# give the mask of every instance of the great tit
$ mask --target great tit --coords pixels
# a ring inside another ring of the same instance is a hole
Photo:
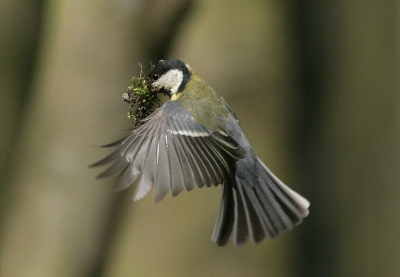
[[[149,86],[153,92],[165,93],[172,100],[165,103],[146,119],[144,123],[132,131],[127,137],[105,146],[108,147],[119,146],[113,153],[93,165],[98,166],[114,162],[112,166],[97,177],[100,178],[113,176],[123,172],[116,185],[117,192],[127,188],[141,175],[133,200],[136,201],[143,198],[154,185],[154,201],[158,202],[171,190],[172,196],[176,196],[184,189],[189,191],[196,187],[201,188],[222,185],[223,189],[219,212],[211,239],[219,246],[223,246],[232,240],[235,246],[243,246],[250,236],[255,244],[259,244],[266,236],[273,238],[299,224],[308,214],[309,201],[283,184],[264,164],[254,153],[239,124],[231,108],[224,99],[220,96],[186,64],[179,60],[165,60],[159,62],[150,72],[148,76]]]

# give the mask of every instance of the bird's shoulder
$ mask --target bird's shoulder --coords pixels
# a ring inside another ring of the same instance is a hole
[[[209,129],[217,132],[223,130],[227,120],[230,117],[234,117],[232,111],[227,103],[203,80],[197,75],[193,74],[184,91],[177,101],[181,103],[184,109],[198,122]]]

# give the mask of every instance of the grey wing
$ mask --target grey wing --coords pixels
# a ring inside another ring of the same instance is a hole
[[[173,196],[177,195],[184,189],[191,191],[194,187],[213,186],[230,183],[235,169],[235,161],[244,157],[245,153],[240,145],[223,131],[215,132],[209,130],[194,120],[178,101],[172,101],[165,104],[147,118],[145,123],[136,129],[127,137],[114,143],[104,146],[106,147],[119,146],[115,151],[92,166],[98,166],[114,162],[112,166],[98,176],[100,178],[112,176],[122,173],[116,186],[117,191],[128,188],[141,175],[134,197],[135,201],[144,197],[154,184],[154,201],[158,202],[171,190]]]

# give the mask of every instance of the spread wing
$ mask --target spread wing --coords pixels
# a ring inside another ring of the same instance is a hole
[[[134,201],[143,198],[150,190],[155,184],[154,201],[158,202],[171,190],[173,196],[177,195],[184,189],[190,191],[196,186],[200,188],[204,186],[216,186],[220,184],[229,184],[235,169],[235,161],[244,158],[245,152],[238,143],[222,130],[218,132],[209,130],[194,120],[178,101],[172,101],[166,103],[147,118],[145,123],[137,128],[128,137],[103,147],[119,146],[116,150],[108,156],[91,166],[99,166],[113,162],[112,166],[98,176],[100,178],[112,176],[122,173],[116,186],[117,191],[128,188],[141,175],[140,181],[135,192]]]

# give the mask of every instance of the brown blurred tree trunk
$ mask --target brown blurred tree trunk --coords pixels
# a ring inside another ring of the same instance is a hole
[[[95,172],[89,172],[87,166],[101,156],[100,150],[89,146],[108,142],[121,136],[114,131],[131,128],[129,120],[123,121],[118,111],[125,111],[126,107],[120,99],[121,93],[125,91],[131,77],[140,73],[137,61],[157,61],[167,50],[177,25],[192,1],[172,1],[168,3],[161,1],[88,1],[47,1],[45,8],[44,30],[41,38],[39,62],[33,89],[33,98],[27,110],[20,143],[10,152],[9,167],[15,168],[6,187],[12,188],[1,196],[11,204],[2,212],[1,237],[2,252],[1,271],[3,276],[96,276],[102,271],[104,248],[109,240],[110,231],[106,231],[115,197],[111,187],[95,181]],[[148,20],[154,16],[158,21]],[[7,95],[12,91],[1,91]]]
[[[302,180],[312,203],[310,217],[305,226],[304,251],[298,255],[305,265],[298,270],[304,276],[400,276],[400,109],[400,80],[399,1],[361,2],[339,2],[303,1],[296,4],[296,16],[297,55],[299,62],[299,87],[302,92],[303,115],[299,124],[294,146],[299,154],[296,164],[299,170],[298,179]]]
[[[5,181],[11,169],[7,160],[12,158],[12,150],[18,143],[18,133],[23,122],[23,117],[30,98],[30,86],[32,82],[34,71],[40,31],[42,15],[42,0],[23,0],[19,1],[2,1],[0,12],[0,52],[0,127],[0,173],[3,193],[6,185]],[[0,201],[3,209],[5,206],[4,201]]]

